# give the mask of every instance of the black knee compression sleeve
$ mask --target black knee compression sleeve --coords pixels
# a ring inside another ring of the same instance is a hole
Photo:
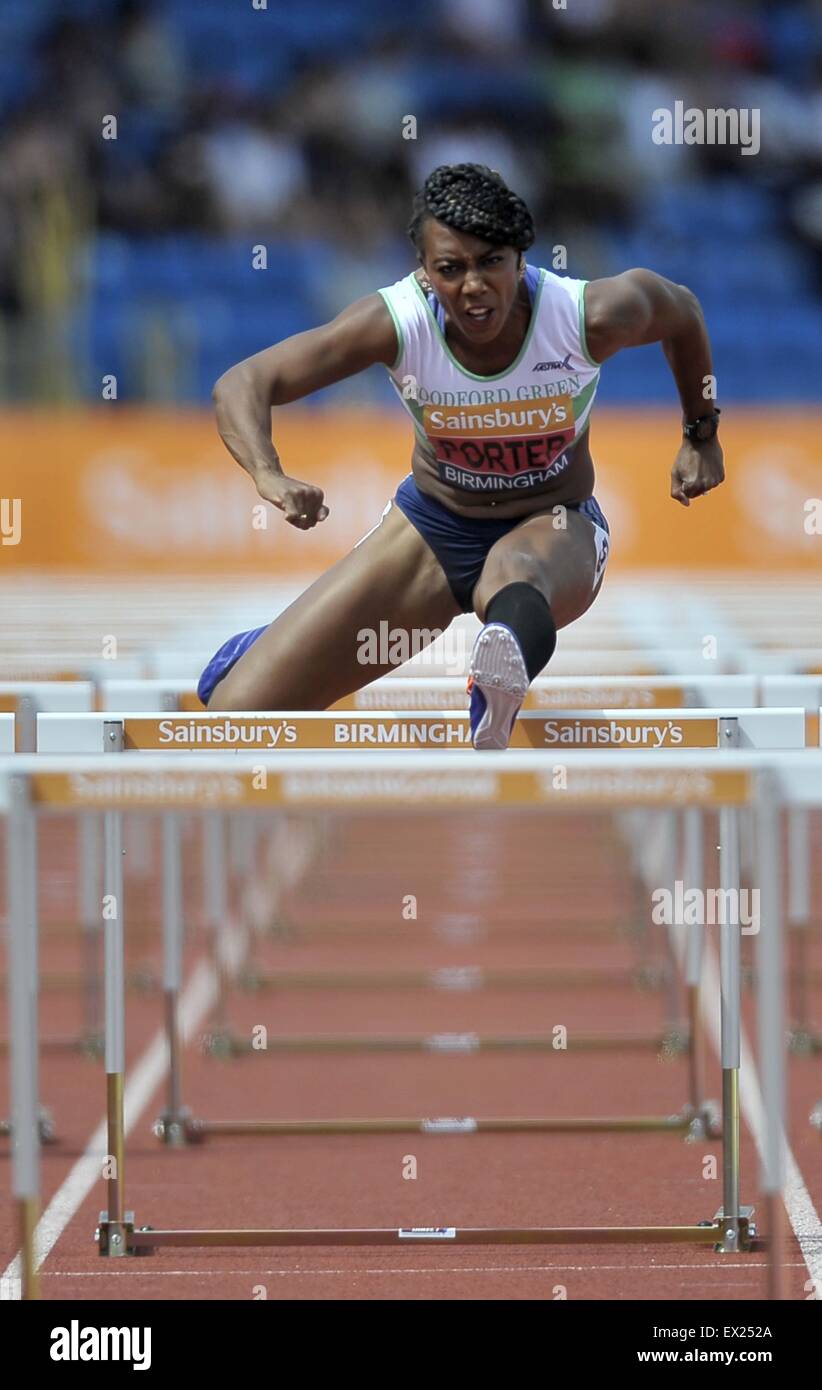
[[[501,623],[509,627],[515,635],[521,648],[530,682],[547,664],[556,647],[556,628],[548,602],[536,588],[524,582],[514,582],[504,587],[494,595],[486,607],[485,622]]]

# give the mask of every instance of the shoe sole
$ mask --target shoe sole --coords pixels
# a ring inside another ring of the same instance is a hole
[[[504,625],[492,623],[485,626],[477,639],[472,652],[469,668],[470,680],[483,692],[487,707],[473,738],[473,747],[478,750],[490,749],[504,750],[508,747],[514,722],[527,692],[529,682],[521,650],[512,631]]]

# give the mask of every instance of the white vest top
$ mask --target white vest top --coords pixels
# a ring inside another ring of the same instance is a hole
[[[420,449],[445,485],[475,494],[520,495],[559,476],[569,464],[568,447],[587,429],[601,370],[587,352],[584,323],[584,281],[559,276],[547,270],[528,266],[524,277],[532,300],[532,318],[519,354],[507,370],[491,376],[479,376],[458,363],[444,339],[444,312],[433,293],[426,297],[414,273],[379,291],[393,317],[399,345],[398,357],[388,372],[403,404],[412,417]]]

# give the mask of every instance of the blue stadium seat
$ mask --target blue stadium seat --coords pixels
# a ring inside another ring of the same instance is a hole
[[[779,218],[779,205],[770,189],[736,178],[719,178],[692,182],[686,185],[677,182],[655,186],[645,196],[642,207],[642,221],[651,233],[669,233],[680,237],[684,231],[701,228],[714,232],[720,230],[753,238],[773,229]]]

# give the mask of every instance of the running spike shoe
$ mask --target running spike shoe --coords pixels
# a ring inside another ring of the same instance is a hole
[[[516,636],[508,626],[498,623],[485,624],[476,640],[469,663],[470,724],[473,747],[478,750],[490,749],[503,750],[508,747],[514,723],[526,695],[529,683],[525,662]]]

